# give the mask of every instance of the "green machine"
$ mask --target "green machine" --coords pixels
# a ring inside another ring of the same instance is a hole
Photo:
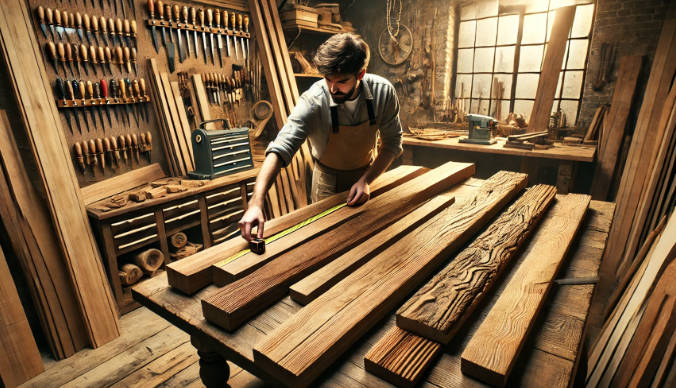
[[[203,121],[197,129],[193,131],[191,136],[195,166],[195,171],[187,173],[191,178],[200,179],[212,179],[219,176],[230,174],[253,168],[253,163],[248,128],[228,128],[226,120],[221,119]],[[221,121],[226,129],[222,130],[207,130],[203,128],[206,123]]]
[[[489,116],[474,114],[467,114],[468,130],[468,137],[459,139],[459,143],[467,143],[488,145],[495,144],[496,140],[492,136],[492,131],[496,130],[497,126],[497,120],[494,118]]]

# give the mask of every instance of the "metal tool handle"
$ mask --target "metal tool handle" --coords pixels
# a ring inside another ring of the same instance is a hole
[[[203,129],[207,129],[203,126],[206,124],[214,122],[222,122],[223,124],[223,128],[226,129],[230,129],[227,120],[223,119],[211,119],[213,120],[208,120],[200,122],[198,126],[198,128]]]

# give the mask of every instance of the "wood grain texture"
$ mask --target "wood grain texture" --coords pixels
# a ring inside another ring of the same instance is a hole
[[[530,188],[505,211],[465,249],[461,252],[442,270],[426,284],[397,311],[397,322],[398,326],[429,339],[446,344],[450,341],[484,296],[492,288],[503,271],[515,256],[519,248],[534,230],[542,216],[554,199],[556,190],[553,186],[537,185]]]
[[[429,366],[433,363],[442,350],[441,344],[416,335],[400,328],[395,325],[371,348],[364,358],[365,370],[400,387],[412,387],[418,384]]]
[[[462,353],[462,372],[492,385],[505,386],[510,373],[546,299],[555,278],[581,224],[590,202],[590,196],[576,194],[558,195],[555,203],[533,236],[527,250],[523,254],[524,259],[491,310]]]
[[[375,324],[393,309],[456,251],[525,186],[526,178],[524,174],[501,172],[487,181],[476,194],[439,212],[425,223],[391,245],[286,321],[254,348],[254,363],[289,386],[302,386],[310,383]]]
[[[166,176],[158,162],[153,164],[129,171],[123,174],[117,175],[104,181],[98,182],[85,187],[81,189],[85,205],[89,205],[100,200],[131,189],[148,183]]]
[[[249,247],[244,239],[236,238],[214,246],[182,260],[167,265],[166,269],[170,286],[187,294],[192,294],[210,284],[213,278],[211,265]],[[278,218],[268,221],[265,225],[265,237],[269,237],[346,200],[347,193],[340,193]],[[386,172],[376,179],[371,186],[373,196],[375,197],[399,185],[424,173],[426,169],[413,166],[401,166]]]
[[[350,220],[331,230],[289,251],[264,265],[249,275],[225,286],[218,292],[202,301],[205,318],[211,322],[228,330],[234,330],[248,319],[279,299],[285,294],[289,285],[367,239],[429,199],[471,176],[474,172],[474,164],[449,162],[357,207],[349,208],[355,215]]]
[[[642,56],[625,56],[620,59],[620,65],[610,107],[604,119],[603,132],[600,139],[598,159],[596,164],[591,192],[593,200],[606,200],[615,171],[619,152],[625,132],[627,120],[630,113],[643,58]]]
[[[541,72],[539,78],[534,104],[529,119],[528,132],[534,132],[547,130],[551,113],[556,90],[566,48],[567,39],[572,26],[576,8],[575,4],[572,6],[562,7],[557,9],[549,40],[546,46],[546,53],[544,58]]]
[[[28,148],[35,158],[36,170],[32,179],[44,196],[42,200],[48,207],[57,240],[65,262],[91,345],[97,347],[119,336],[119,329],[117,307],[108,283],[99,252],[91,230],[64,134],[66,130],[62,125],[53,97],[50,81],[47,77],[41,49],[37,42],[32,25],[33,14],[24,1],[15,0],[0,2],[0,44],[4,61],[13,72],[9,88],[16,98],[19,115],[16,119],[25,124]]]

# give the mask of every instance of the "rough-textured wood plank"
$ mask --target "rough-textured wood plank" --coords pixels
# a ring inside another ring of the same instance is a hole
[[[164,117],[169,131],[169,136],[172,142],[170,143],[180,162],[182,176],[186,175],[189,170],[189,166],[191,159],[185,139],[182,135],[181,122],[177,110],[176,102],[172,92],[167,72],[159,74],[160,84],[158,87],[160,94],[161,104],[167,107],[170,115]]]
[[[2,249],[0,249],[0,380],[6,387],[14,387],[41,373],[44,369],[42,360],[28,322]]]
[[[618,154],[624,135],[627,121],[631,108],[643,58],[642,56],[626,56],[620,59],[620,65],[609,111],[604,120],[603,133],[600,142],[598,159],[596,164],[591,192],[593,200],[606,200],[610,186],[616,167]]]
[[[166,176],[158,162],[153,164],[136,169],[87,186],[81,189],[82,194],[84,199],[85,205],[89,205],[95,202],[108,197],[131,189],[148,183]]]
[[[573,6],[562,7],[557,9],[555,19],[553,24],[549,41],[546,46],[546,52],[540,75],[534,104],[529,119],[528,131],[533,132],[547,130],[560,72],[561,72],[563,60],[566,49],[566,44],[569,33],[573,23],[576,7],[574,4]]]
[[[287,385],[307,385],[332,363],[357,340],[444,262],[452,252],[458,249],[517,193],[524,187],[526,178],[523,174],[501,172],[489,180],[476,196],[469,199],[462,204],[448,207],[407,235],[393,244],[305,307],[254,348],[254,359],[256,364]]]
[[[364,358],[365,367],[367,371],[388,381],[400,387],[411,387],[416,385],[423,376],[427,369],[441,352],[441,344],[424,338],[411,333],[394,325],[380,340],[376,345],[371,348]]]
[[[183,139],[182,142],[184,142],[186,147],[186,151],[188,158],[186,161],[186,167],[189,172],[195,170],[194,161],[194,157],[191,136],[191,130],[183,100],[181,96],[178,81],[170,82],[171,92],[174,100],[169,102],[175,104],[177,113],[180,120],[176,128],[179,133],[177,135]],[[167,97],[171,99],[171,95]]]
[[[150,70],[150,86],[152,97],[152,101],[157,121],[160,125],[160,132],[162,139],[162,143],[170,170],[171,176],[179,176],[184,175],[181,171],[180,161],[170,135],[171,131],[171,123],[166,120],[170,120],[170,113],[167,105],[163,97],[162,84],[156,58],[150,58],[148,61],[148,67]]]
[[[50,81],[47,77],[41,49],[34,33],[32,12],[24,1],[15,0],[0,2],[0,36],[2,55],[9,68],[13,69],[10,89],[18,101],[19,119],[25,124],[29,147],[35,158],[37,170],[33,179],[44,192],[44,202],[48,205],[58,242],[64,257],[91,345],[97,347],[117,337],[119,333],[116,304],[106,278],[106,274],[89,223],[64,134],[66,130],[62,125],[53,97]]]
[[[247,242],[242,239],[236,238],[214,246],[182,260],[169,264],[166,268],[170,285],[175,288],[187,294],[192,294],[210,284],[212,279],[211,265],[223,260],[244,249],[248,248]],[[269,237],[346,200],[347,193],[341,193],[305,207],[297,211],[272,220],[265,224],[265,238]],[[374,197],[424,173],[427,169],[411,166],[401,166],[386,172],[376,179],[371,186]]]
[[[533,236],[531,242],[523,254],[524,258],[514,275],[479,328],[474,334],[462,354],[462,372],[492,385],[505,386],[510,373],[552,286],[554,280],[582,222],[590,201],[590,195],[569,194],[564,196],[558,194],[556,202]]]
[[[537,185],[532,187],[504,212],[480,235],[399,309],[397,313],[397,325],[414,333],[444,344],[448,343],[476,307],[485,294],[492,288],[504,270],[516,255],[519,248],[533,231],[542,216],[554,199],[556,188],[544,185]]]
[[[356,214],[350,220],[302,245],[291,250],[264,265],[249,275],[224,287],[217,293],[202,300],[205,318],[211,322],[228,330],[234,330],[250,317],[261,311],[284,295],[289,285],[373,235],[383,228],[409,212],[423,202],[456,184],[470,177],[474,172],[474,164],[449,162],[357,207],[349,209]]]

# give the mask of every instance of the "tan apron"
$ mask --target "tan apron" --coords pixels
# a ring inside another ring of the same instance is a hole
[[[366,99],[367,108],[369,119],[362,123],[355,125],[339,125],[337,106],[331,107],[331,113],[332,127],[324,154],[319,160],[315,160],[313,172],[311,199],[314,202],[343,191],[349,190],[363,175],[376,157],[376,145],[378,128],[376,124],[372,100]]]

